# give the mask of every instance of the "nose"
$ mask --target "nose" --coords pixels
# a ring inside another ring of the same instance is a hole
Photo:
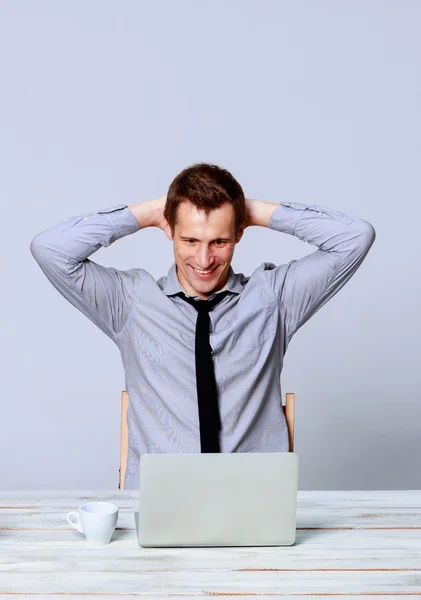
[[[211,249],[208,246],[204,245],[199,248],[198,253],[196,257],[197,263],[197,267],[205,270],[211,266],[213,262],[213,258]]]

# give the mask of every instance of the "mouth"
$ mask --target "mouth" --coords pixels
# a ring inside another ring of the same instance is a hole
[[[216,271],[219,265],[218,266],[213,268],[214,269],[206,270],[202,270],[191,267],[197,277],[198,277],[202,280],[207,280],[212,278]]]

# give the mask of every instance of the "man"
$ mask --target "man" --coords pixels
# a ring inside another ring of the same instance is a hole
[[[374,241],[375,232],[371,224],[360,218],[321,206],[284,202],[277,204],[245,198],[242,188],[229,172],[214,165],[200,163],[185,169],[173,181],[166,196],[129,206],[121,205],[70,218],[39,234],[32,240],[31,251],[44,273],[58,291],[89,318],[117,344],[121,352],[129,400],[128,419],[129,439],[125,489],[137,489],[139,481],[139,460],[143,453],[178,453],[203,451],[204,428],[216,427],[216,412],[203,416],[210,400],[197,400],[212,388],[209,378],[200,391],[199,372],[202,367],[198,345],[212,353],[213,375],[219,413],[218,442],[220,452],[263,452],[288,451],[288,434],[281,402],[280,376],[285,352],[294,333],[344,286],[359,267]],[[144,269],[136,268],[125,271],[99,265],[87,258],[99,249],[148,226],[160,227],[173,242],[175,261],[167,275],[157,281]],[[287,264],[262,263],[250,276],[234,273],[230,266],[236,245],[248,226],[261,226],[292,235],[317,247],[316,252]],[[214,301],[221,300],[210,310],[205,339],[199,343],[196,334],[200,316],[195,299],[207,310]]]

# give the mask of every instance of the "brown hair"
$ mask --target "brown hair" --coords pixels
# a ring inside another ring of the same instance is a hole
[[[245,224],[246,216],[245,196],[241,186],[231,173],[214,164],[202,163],[197,163],[185,169],[175,177],[168,189],[164,215],[173,233],[177,218],[178,207],[182,202],[189,201],[199,209],[204,210],[207,216],[214,209],[221,207],[225,203],[232,203],[235,213],[235,232],[239,233],[241,226]]]

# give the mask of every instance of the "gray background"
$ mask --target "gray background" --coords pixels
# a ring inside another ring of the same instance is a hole
[[[118,486],[120,401],[125,378],[118,349],[106,336],[53,289],[30,254],[29,244],[34,234],[72,215],[122,203],[129,204],[163,195],[179,170],[197,161],[212,161],[230,170],[243,186],[246,196],[277,202],[284,200],[323,205],[360,216],[373,223],[378,237],[363,265],[350,282],[295,335],[286,355],[281,388],[296,392],[296,450],[300,458],[299,489],[413,489],[421,487],[420,246],[420,135],[421,3],[416,1],[167,1],[12,1],[0,1],[0,137],[2,230],[0,487],[4,489],[81,488],[113,488]],[[143,267],[157,278],[167,273],[173,259],[172,246],[162,231],[147,228],[93,255],[99,263],[120,268]],[[263,260],[282,264],[316,250],[293,237],[256,227],[248,229],[236,250],[233,268],[249,275]]]

